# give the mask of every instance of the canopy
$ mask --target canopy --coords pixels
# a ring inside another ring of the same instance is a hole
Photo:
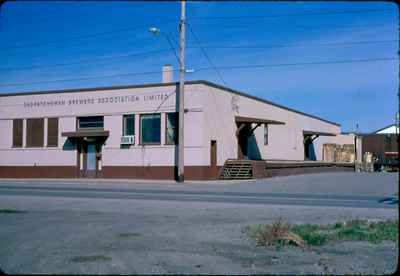
[[[64,137],[76,138],[83,137],[108,137],[109,135],[109,131],[99,130],[81,130],[79,131],[67,132],[63,132],[62,135]]]
[[[257,118],[245,117],[239,116],[235,116],[235,121],[238,123],[251,123],[266,124],[270,124],[283,125],[286,123],[278,121],[274,120],[265,119]]]
[[[303,133],[304,136],[310,136],[314,135],[321,136],[336,136],[336,134],[334,133],[323,132],[315,131],[310,131],[304,130]]]

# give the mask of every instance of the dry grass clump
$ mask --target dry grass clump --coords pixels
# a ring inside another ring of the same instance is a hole
[[[297,224],[291,225],[280,218],[271,224],[262,224],[249,226],[246,230],[250,237],[254,238],[259,246],[266,246],[275,245],[279,246],[288,245],[295,245],[304,248],[308,248],[308,246],[322,246],[329,242],[346,241],[366,241],[374,243],[378,243],[384,241],[391,241],[398,242],[399,230],[398,220],[375,221],[371,221],[364,219],[356,219],[330,224],[321,225],[315,224]]]
[[[264,227],[260,227],[257,231],[256,236],[257,245],[263,246],[293,244],[305,248],[306,244],[304,240],[298,235],[292,232],[291,231],[291,225],[281,218],[280,218],[271,225],[264,225]]]

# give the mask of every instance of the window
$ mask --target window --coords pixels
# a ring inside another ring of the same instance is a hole
[[[140,118],[140,128],[141,126],[140,132],[141,136],[140,138],[141,144],[160,144],[161,142],[161,121],[160,114],[143,114]]]
[[[264,145],[268,145],[268,126],[266,123],[264,126]]]
[[[23,145],[23,119],[14,119],[13,122],[13,147],[22,147]]]
[[[133,136],[135,133],[135,116],[134,114],[130,114],[128,115],[123,115],[123,136]]]
[[[26,146],[29,147],[43,147],[44,141],[44,119],[42,118],[35,118],[33,119],[27,119],[27,127]]]
[[[79,117],[78,120],[78,129],[103,129],[104,125],[104,121],[103,116],[93,116],[89,117]]]
[[[178,113],[167,113],[166,116],[166,144],[178,144]]]
[[[48,118],[47,123],[47,147],[58,147],[58,118]]]

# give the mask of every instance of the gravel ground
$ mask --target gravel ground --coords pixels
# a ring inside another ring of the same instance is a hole
[[[28,196],[5,196],[1,195],[0,209],[10,209],[27,211],[22,213],[0,213],[0,267],[5,273],[62,274],[235,274],[311,274],[330,273],[339,274],[350,273],[375,274],[390,273],[396,271],[398,246],[389,242],[376,245],[362,242],[348,242],[321,247],[316,247],[308,251],[293,247],[278,250],[274,248],[256,247],[255,242],[243,232],[244,227],[257,223],[270,223],[279,217],[287,218],[291,223],[319,223],[323,224],[338,220],[358,218],[385,219],[398,217],[398,209],[380,209],[292,206],[220,203],[136,200],[60,198],[48,198]]]
[[[286,247],[282,249],[259,247],[243,231],[246,226],[261,223],[270,223],[279,218],[285,218],[291,223],[312,223],[323,224],[352,219],[398,219],[398,208],[362,208],[286,205],[202,202],[130,199],[55,197],[44,197],[28,195],[7,195],[0,192],[0,210],[10,209],[25,211],[20,213],[10,213],[0,212],[0,269],[7,273],[18,274],[212,274],[390,274],[397,270],[398,243],[388,242],[373,244],[365,242],[343,242],[305,250],[294,247]],[[17,185],[67,187],[71,185],[75,187],[137,189],[159,189],[186,191],[243,192],[336,195],[398,197],[398,174],[380,173],[325,173],[240,182],[234,181],[189,182],[182,184],[165,181],[121,181],[21,180],[0,180],[0,186]]]

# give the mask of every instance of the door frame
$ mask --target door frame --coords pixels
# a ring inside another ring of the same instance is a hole
[[[248,124],[246,124],[239,130],[237,135],[238,147],[238,159],[248,159],[248,134],[250,127]]]
[[[93,141],[85,141],[84,138],[78,141],[77,149],[78,149],[77,167],[79,172],[77,177],[84,178],[97,178],[101,176],[101,171],[99,167],[99,162],[101,162],[102,156],[102,149],[103,141],[96,139]],[[93,173],[88,173],[87,166],[87,159],[88,155],[87,153],[88,145],[89,145],[94,143],[95,147],[95,169]]]
[[[218,176],[217,163],[217,141],[215,140],[210,140],[210,164],[211,172],[213,177],[217,177]]]

